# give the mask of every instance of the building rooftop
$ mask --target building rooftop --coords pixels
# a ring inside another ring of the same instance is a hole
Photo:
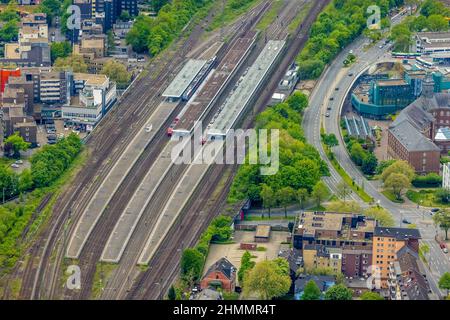
[[[307,275],[305,276],[301,276],[295,280],[295,292],[298,293],[303,292],[306,285],[309,281],[314,281],[318,287],[321,291],[321,292],[325,292],[328,288],[334,285],[336,280],[334,276],[327,276],[311,275]]]
[[[223,273],[228,279],[232,279],[233,272],[237,271],[233,264],[227,259],[223,257],[214,263],[208,270],[206,274],[207,275],[211,273],[211,272],[215,272],[218,271]]]
[[[74,73],[73,75],[75,81],[86,81],[85,85],[103,85],[108,78],[106,75],[100,74],[79,73]]]
[[[402,121],[400,123],[390,127],[389,130],[395,137],[409,152],[422,151],[440,151],[439,147],[438,147],[429,139],[422,135],[422,133],[408,121]]]
[[[267,238],[270,236],[271,226],[269,225],[258,225],[256,229],[256,232],[255,237],[258,237]]]
[[[401,288],[403,300],[429,300],[429,296],[430,288],[428,282],[421,269],[418,262],[419,258],[417,254],[406,245],[397,252],[397,260],[394,264],[394,269]]]
[[[377,226],[376,228],[375,226],[374,236],[381,237],[393,237],[400,241],[402,240],[415,239],[420,239],[421,237],[419,230],[415,229],[404,228],[386,227],[381,227]]]
[[[373,232],[377,222],[373,219],[364,217],[364,216],[352,213],[321,212],[305,212],[300,216],[297,232],[301,230],[305,236],[306,235],[315,236],[316,231],[335,231],[339,233],[345,229],[351,229],[352,231],[367,232]],[[342,232],[341,237],[351,237],[352,232]]]
[[[6,59],[20,59],[20,55],[19,44],[17,43],[6,43],[4,47],[4,55]]]
[[[179,72],[175,78],[162,94],[163,97],[180,98],[197,75],[203,67],[207,62],[206,60],[198,60],[190,59],[184,66],[180,72]]]
[[[285,44],[285,40],[274,41],[276,40],[270,40],[266,45],[256,60],[243,77],[238,81],[238,85],[226,100],[221,109],[209,132],[212,134],[220,134],[225,135],[232,127],[245,108],[272,65],[283,49]]]
[[[419,38],[423,39],[424,38],[432,40],[444,40],[448,39],[450,42],[450,32],[419,32],[416,34]]]
[[[408,85],[408,83],[403,79],[385,79],[376,81],[377,86],[393,86],[398,85],[396,86],[404,85]]]

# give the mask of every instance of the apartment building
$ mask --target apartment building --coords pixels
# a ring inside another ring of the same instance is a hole
[[[308,244],[303,246],[303,266],[306,271],[313,270],[319,268],[325,268],[333,270],[336,273],[342,273],[342,249],[338,248],[328,247],[321,245],[310,245]]]
[[[24,112],[25,103],[2,103],[1,112],[2,110],[2,127],[3,137],[7,137],[17,132],[25,141],[31,143],[34,147],[37,143],[37,126],[33,118],[25,115]]]
[[[402,228],[380,227],[376,226],[373,235],[372,258],[372,264],[378,267],[380,271],[383,286],[387,288],[387,280],[389,277],[389,268],[391,264],[398,260],[397,253],[403,248],[407,246],[417,254],[419,246],[420,232],[416,229]]]
[[[372,239],[374,230],[376,225],[376,221],[359,214],[327,212],[304,212],[299,217],[297,226],[293,232],[293,244],[294,248],[301,250],[306,254],[303,258],[308,260],[305,265],[312,266],[316,265],[340,268],[342,273],[349,277],[360,277],[366,274],[371,263],[372,257]]]
[[[397,260],[389,264],[389,277],[387,281],[389,290],[389,298],[392,300],[429,300],[430,298],[431,290],[425,274],[418,262],[419,260],[418,254],[408,246],[403,246],[397,253]]]

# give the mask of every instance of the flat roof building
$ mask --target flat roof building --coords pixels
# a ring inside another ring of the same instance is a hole
[[[166,89],[161,96],[171,99],[169,100],[179,100],[192,82],[207,62],[206,60],[200,60],[190,59],[184,66],[171,83]]]
[[[255,237],[254,238],[255,242],[268,242],[270,238],[271,228],[271,226],[269,225],[258,225],[256,229]]]
[[[225,136],[228,132],[235,124],[254,96],[255,93],[259,88],[283,49],[285,44],[285,40],[270,40],[266,45],[254,63],[248,70],[246,74],[242,76],[237,85],[220,109],[217,118],[210,123],[211,127],[208,131],[208,137],[221,136]]]

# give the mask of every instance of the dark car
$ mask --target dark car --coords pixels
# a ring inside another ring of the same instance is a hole
[[[433,213],[435,213],[439,211],[441,209],[437,208],[432,208],[430,211]]]
[[[411,224],[411,222],[406,219],[404,219],[403,218],[402,223],[407,224]]]
[[[330,97],[329,100],[332,101],[334,100],[334,97]]]

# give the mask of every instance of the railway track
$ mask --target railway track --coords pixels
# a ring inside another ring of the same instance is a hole
[[[129,293],[124,297],[128,299],[161,299],[178,274],[181,249],[195,244],[201,233],[211,221],[220,211],[213,207],[213,211],[205,205],[205,199],[209,199],[213,193],[224,172],[223,166],[213,166],[202,180],[200,194],[194,194],[191,198],[192,204],[188,204],[170,230],[149,264],[149,270],[141,274],[138,279],[132,286]],[[315,18],[330,0],[324,0],[311,9],[310,14],[303,23],[303,27],[298,29],[295,34],[290,40],[290,45],[278,69],[269,82],[267,88],[257,101],[254,115],[263,110],[285,72],[307,40],[307,34],[301,30],[308,28],[314,22]],[[216,203],[218,207],[224,204],[232,179],[230,179],[222,190],[223,198]],[[243,122],[243,128],[249,127],[254,119],[249,118]],[[273,32],[272,34],[281,37],[282,33]],[[182,228],[188,224],[190,228]],[[235,166],[233,172],[237,171]],[[209,181],[214,181],[211,185]]]
[[[59,212],[59,215],[53,215],[49,227],[45,229],[40,238],[39,250],[31,249],[29,253],[31,256],[29,261],[33,261],[37,258],[41,258],[38,270],[34,268],[26,268],[27,272],[22,283],[23,292],[31,292],[20,297],[24,299],[45,297],[49,298],[54,296],[55,278],[58,263],[54,263],[55,267],[51,271],[54,276],[42,274],[42,268],[50,268],[49,258],[53,251],[57,249],[55,261],[62,261],[63,253],[61,249],[57,250],[65,222],[79,217],[72,216],[71,212],[80,212],[98,187],[105,176],[133,136],[144,124],[161,100],[160,94],[165,87],[170,76],[175,72],[178,65],[183,61],[185,53],[192,49],[197,40],[199,31],[195,30],[181,47],[173,51],[177,53],[176,57],[167,56],[164,64],[166,68],[153,79],[152,71],[157,70],[158,65],[163,63],[162,58],[157,58],[148,69],[148,74],[137,80],[133,89],[126,93],[119,103],[95,129],[87,143],[87,147],[93,155],[86,166],[86,170],[77,176],[76,182],[61,196],[55,205],[54,212]],[[148,110],[139,120],[133,117],[136,112],[144,107]],[[49,290],[42,295],[39,292],[44,281],[48,281]],[[154,83],[154,87],[148,88],[149,83]],[[27,275],[31,272],[35,277]]]
[[[83,256],[79,259],[83,276],[82,290],[78,293],[71,292],[65,295],[66,298],[87,298],[89,297],[92,280],[95,270],[95,265],[99,251],[104,245],[105,238],[104,234],[111,230],[117,217],[116,212],[120,212],[121,208],[114,206],[109,210],[114,216],[106,214],[109,218],[97,229],[92,233],[96,235],[91,241]],[[51,291],[47,292],[44,297],[52,297],[56,295],[54,289],[59,279],[57,276],[61,274],[59,269],[59,265],[55,263],[49,275],[51,275],[47,281],[46,287],[51,288]],[[201,30],[193,31],[187,43],[183,46],[183,50],[178,50],[179,57],[184,57],[193,47],[195,43],[200,37]],[[119,194],[121,194],[120,190],[127,191],[132,190],[133,183],[136,183],[136,178],[140,175],[136,173],[133,178],[128,179],[129,183],[119,190]],[[92,195],[92,193],[84,197],[84,202],[78,202],[78,207],[74,208],[80,212]],[[96,136],[96,140],[108,139],[108,130],[105,130]],[[62,261],[64,250],[59,249],[55,261]],[[145,160],[141,160],[145,168],[155,156],[150,156]],[[57,233],[61,234],[61,230],[64,223],[59,220]],[[160,142],[155,136],[154,144],[163,146],[165,142]],[[125,199],[119,199],[118,204],[126,203]],[[158,138],[163,139],[164,135],[161,130]],[[134,114],[139,109],[135,109],[127,112]],[[127,114],[118,117],[123,121]],[[34,287],[39,288],[40,283],[36,282]],[[175,76],[175,72],[172,71],[171,76]],[[49,260],[46,256],[42,261]],[[93,192],[98,185],[92,188]],[[154,155],[159,151],[153,151]],[[65,240],[59,242],[64,244]],[[165,72],[166,76],[170,71]],[[96,237],[100,237],[99,241]],[[138,162],[137,167],[140,167]],[[159,88],[163,87],[162,84]],[[126,194],[124,191],[122,194]]]
[[[74,187],[69,189],[57,204],[61,213],[51,223],[53,227],[48,231],[44,233],[42,238],[46,243],[40,266],[44,266],[47,269],[45,274],[38,273],[34,280],[33,291],[30,297],[35,298],[43,297],[50,298],[56,297],[55,287],[59,280],[58,276],[62,274],[59,268],[59,262],[63,260],[63,254],[64,250],[58,249],[54,260],[58,263],[53,263],[53,267],[49,266],[49,262],[52,251],[56,245],[64,247],[64,239],[61,238],[66,222],[77,217],[71,217],[71,213],[76,211],[79,212],[85,206],[95,190],[102,180],[101,177],[107,173],[115,159],[112,156],[107,161],[103,161],[103,166],[97,165],[94,170],[89,170],[91,177],[87,172],[84,179]],[[110,120],[102,122],[97,128],[88,144],[92,152],[96,152],[99,155],[94,155],[92,162],[101,162],[102,155],[109,154],[117,155],[116,158],[120,155],[120,151],[124,149],[127,139],[132,137],[133,133],[144,124],[145,119],[141,118],[140,122],[133,121],[133,117],[139,109],[137,106],[126,110],[123,108],[116,108],[110,112]],[[98,257],[104,245],[95,238],[86,250],[85,257],[91,257],[90,261],[85,263],[85,259],[80,258],[82,269],[84,264],[89,265],[85,270],[88,273],[81,273],[85,276],[86,282],[82,286],[85,290],[73,296],[73,291],[64,297],[76,298],[88,298],[90,294],[90,288],[92,285],[92,280],[95,270],[96,259],[91,259],[96,255]],[[123,100],[130,101],[137,99],[143,101],[140,105],[145,105],[150,99],[157,97],[157,93],[161,91],[162,85],[158,86],[155,94],[145,99],[142,98],[148,90],[145,85],[142,85],[143,81],[152,81],[151,70],[148,75],[135,84],[135,88],[126,94]],[[117,123],[123,124],[124,121],[131,126],[131,131],[127,136],[122,138],[121,143],[116,148],[111,151],[112,142],[117,142],[117,137],[122,131],[118,128]],[[203,228],[207,226],[213,216],[205,216],[200,219],[199,223],[200,231],[194,234],[191,241],[187,240],[186,243],[195,243]],[[107,238],[102,232],[113,229],[115,219],[111,219],[101,224],[103,225],[93,234],[102,235],[105,243]],[[164,285],[160,284],[162,292],[167,290],[166,282],[170,284],[177,273],[177,269],[175,266]],[[163,80],[176,74],[168,68],[161,76],[156,78],[157,83],[162,83],[157,80]],[[111,208],[111,212],[120,212],[120,208],[121,198],[116,199],[118,207]],[[193,44],[189,44],[189,40],[182,48],[188,49],[192,49]],[[98,178],[92,180],[92,172],[99,171]],[[74,198],[73,194],[82,194],[81,201]],[[30,280],[24,280],[24,287],[30,287]],[[71,209],[68,203],[73,203],[76,201],[78,205]],[[161,246],[154,258],[159,257],[158,252],[165,249]],[[43,253],[37,253],[31,252],[32,256],[39,256]],[[134,292],[126,295],[132,297],[137,296]],[[153,103],[151,107],[156,109],[157,103]],[[41,290],[41,286],[50,289],[46,290]],[[90,182],[90,187],[86,188],[87,182]],[[151,115],[151,110],[149,110],[147,115]],[[156,136],[154,141],[159,143]],[[304,24],[306,29],[307,24],[305,20]],[[69,233],[75,224],[72,224]],[[176,64],[174,60],[170,64]],[[178,265],[179,257],[175,265]],[[165,135],[157,137],[160,138]]]

